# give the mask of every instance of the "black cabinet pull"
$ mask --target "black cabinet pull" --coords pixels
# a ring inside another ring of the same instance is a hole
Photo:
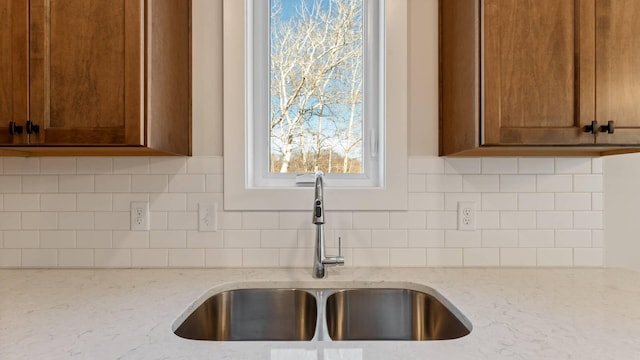
[[[9,123],[9,132],[11,135],[20,134],[22,133],[22,126],[17,126],[15,122],[11,121]]]
[[[615,130],[614,121],[610,120],[607,125],[604,125],[600,127],[600,131],[602,132],[606,132],[609,134],[613,134]]]
[[[587,132],[591,132],[589,133],[596,134],[598,130],[597,120],[596,122],[595,120],[591,122],[591,125],[587,125],[584,127],[584,131]]]
[[[39,125],[33,124],[33,122],[29,120],[26,123],[26,130],[27,134],[30,134],[35,133],[35,134],[39,133]]]

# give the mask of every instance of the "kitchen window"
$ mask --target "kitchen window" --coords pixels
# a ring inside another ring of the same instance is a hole
[[[300,174],[308,174],[307,182],[318,169],[326,174],[327,209],[406,209],[406,0],[226,0],[224,4],[224,83],[225,105],[224,114],[225,210],[307,210],[309,201],[304,196],[309,190],[300,186]],[[392,45],[388,45],[391,38],[403,39]],[[392,87],[399,89],[394,94],[389,93]]]

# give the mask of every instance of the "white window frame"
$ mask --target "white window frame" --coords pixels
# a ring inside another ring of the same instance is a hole
[[[271,173],[269,169],[270,153],[264,149],[269,149],[270,143],[269,123],[265,118],[269,118],[270,110],[269,104],[270,90],[269,78],[271,69],[269,64],[270,48],[270,0],[246,0],[246,63],[247,99],[245,104],[247,117],[248,153],[254,155],[247,158],[247,186],[253,188],[296,187],[296,173]],[[338,187],[368,187],[372,188],[384,186],[384,157],[378,154],[384,154],[385,114],[385,90],[384,76],[385,44],[384,0],[363,0],[363,44],[364,48],[363,57],[364,70],[363,95],[363,157],[362,161],[364,170],[363,174],[326,174],[327,186]]]
[[[271,182],[272,176],[255,176],[256,152],[268,152],[268,132],[261,141],[256,141],[255,129],[251,122],[252,113],[265,110],[264,105],[254,107],[255,93],[252,87],[255,83],[253,62],[255,58],[252,46],[249,46],[253,36],[245,32],[248,24],[250,29],[254,24],[247,16],[248,3],[260,0],[224,0],[223,7],[224,146],[224,210],[308,210],[312,201],[312,189],[294,186],[292,173],[286,183]],[[384,56],[372,56],[383,59],[376,76],[383,85],[378,95],[386,101],[370,102],[374,109],[364,109],[366,117],[372,112],[383,113],[374,121],[383,131],[370,130],[365,135],[365,146],[377,152],[382,164],[376,171],[376,180],[369,174],[362,176],[332,174],[327,180],[325,192],[327,210],[406,210],[407,203],[407,0],[387,0],[383,2],[385,37]],[[353,179],[359,177],[360,183],[354,183]],[[376,47],[367,47],[372,51],[378,51]],[[353,180],[343,181],[345,177]],[[260,164],[266,170],[266,165]]]

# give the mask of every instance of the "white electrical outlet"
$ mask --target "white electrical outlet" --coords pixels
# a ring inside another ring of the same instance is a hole
[[[198,203],[198,230],[201,232],[208,232],[217,231],[217,203]]]
[[[149,202],[131,202],[131,210],[130,214],[131,220],[131,230],[138,231],[146,231],[150,229]]]
[[[475,202],[458,202],[458,230],[462,230],[469,231],[476,230],[476,206]]]

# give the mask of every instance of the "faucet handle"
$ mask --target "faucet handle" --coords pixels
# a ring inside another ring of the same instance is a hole
[[[341,237],[338,237],[338,256],[341,257],[342,257],[342,248]]]

